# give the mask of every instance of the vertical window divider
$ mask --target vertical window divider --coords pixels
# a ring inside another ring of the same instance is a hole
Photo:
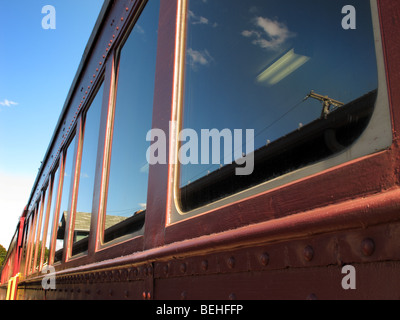
[[[58,188],[57,189],[56,204],[54,209],[55,211],[53,219],[53,223],[52,230],[50,246],[49,261],[49,265],[53,265],[54,263],[56,250],[57,228],[59,217],[60,212],[61,198],[64,179],[65,157],[65,151],[61,151],[60,155],[59,166],[59,176],[58,185],[54,187]]]
[[[74,152],[72,168],[70,192],[69,193],[69,205],[68,203],[69,212],[66,223],[66,226],[64,242],[64,255],[63,262],[67,262],[71,259],[72,255],[73,239],[73,235],[75,220],[75,215],[77,195],[79,184],[80,161],[81,157],[83,137],[84,123],[83,118],[81,113],[78,119],[75,134],[76,139],[75,144],[73,151]]]
[[[118,80],[118,68],[119,70],[116,51],[114,49],[109,58],[106,62],[105,71],[104,90],[103,97],[101,123],[100,136],[98,152],[98,161],[101,161],[101,168],[100,183],[95,183],[95,187],[99,185],[100,188],[97,188],[98,196],[97,208],[92,208],[98,215],[94,215],[96,220],[92,221],[92,225],[91,229],[95,230],[95,235],[91,237],[96,239],[94,248],[92,248],[92,252],[96,252],[100,250],[103,244],[103,234],[105,219],[105,211],[107,200],[108,179],[111,157],[112,140],[114,121],[116,95],[116,91]]]
[[[45,219],[43,226],[43,228],[41,240],[42,241],[41,246],[39,265],[38,272],[42,271],[45,254],[46,240],[48,229],[50,213],[51,198],[52,192],[52,187],[53,183],[51,178],[50,178],[46,188],[46,194],[44,200],[47,199],[46,203],[43,203],[43,219]]]

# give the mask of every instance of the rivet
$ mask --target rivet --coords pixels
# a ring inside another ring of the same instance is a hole
[[[113,281],[113,277],[114,279],[112,271],[107,271],[107,280],[109,281]]]
[[[128,270],[124,269],[122,270],[120,270],[121,279],[122,281],[126,281],[128,278]]]
[[[229,268],[233,269],[235,266],[235,258],[233,257],[231,257],[227,260],[227,264]]]
[[[260,262],[263,266],[267,266],[269,263],[269,257],[268,253],[263,253],[265,254],[261,254],[259,260],[260,258]]]
[[[119,29],[119,27],[116,27],[117,32]]]
[[[186,263],[182,263],[180,267],[180,271],[183,273],[185,273],[187,269],[187,267]]]
[[[314,251],[312,247],[310,246],[308,246],[304,248],[304,252],[303,250],[305,260],[309,262],[313,259],[314,255]]]
[[[230,301],[235,300],[238,298],[236,298],[236,294],[235,293],[231,293],[229,296],[229,300],[232,300]]]
[[[146,292],[143,292],[142,294],[143,300],[146,300]]]
[[[114,270],[113,273],[113,280],[116,281],[120,281],[120,271],[118,270]]]
[[[126,7],[126,11],[129,11],[129,9],[130,8]]]
[[[208,261],[207,260],[203,260],[201,263],[201,267],[204,271],[208,270]]]
[[[184,291],[181,293],[181,300],[186,300],[187,298],[187,293],[188,292]]]
[[[125,18],[121,17],[121,21],[125,20],[123,19]]]
[[[308,300],[318,300],[317,296],[316,295],[312,293],[313,294],[307,295],[309,296],[305,299]]]
[[[150,300],[151,298],[151,294],[149,291],[147,294],[147,299]]]
[[[370,256],[374,253],[375,249],[375,244],[373,240],[369,238],[362,240],[361,248],[362,254],[365,256]]]

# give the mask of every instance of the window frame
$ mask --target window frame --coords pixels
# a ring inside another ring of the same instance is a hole
[[[43,270],[43,265],[45,253],[45,241],[47,234],[48,230],[50,210],[51,204],[51,197],[52,193],[51,191],[52,187],[52,183],[50,178],[43,189],[42,194],[43,201],[42,206],[42,219],[41,224],[43,229],[38,233],[40,233],[40,237],[38,241],[38,246],[40,246],[40,240],[42,243],[40,248],[40,252],[39,263],[37,267],[39,273]]]
[[[60,261],[55,261],[56,246],[57,234],[57,226],[60,218],[60,214],[62,198],[62,194],[64,190],[64,185],[65,181],[69,182],[65,178],[65,163],[67,159],[68,153],[68,149],[72,146],[70,152],[73,152],[72,168],[68,193],[67,194],[67,206],[71,211],[71,203],[75,187],[75,183],[76,161],[78,140],[75,126],[71,131],[71,133],[68,139],[63,146],[62,151],[60,157],[60,173],[59,186],[56,209],[57,211],[54,218],[55,219],[54,224],[55,229],[54,230],[53,241],[54,247],[50,250],[54,250],[53,255],[52,265],[56,266],[63,264],[69,260],[67,260],[68,242],[68,227],[71,220],[71,214],[69,214],[66,220],[66,229],[64,234],[63,253]],[[74,141],[74,146],[71,145]]]
[[[73,177],[74,177],[72,195],[70,195],[70,199],[71,205],[70,204],[71,212],[70,217],[68,218],[66,234],[68,239],[67,246],[67,254],[66,261],[80,259],[89,255],[89,247],[91,240],[91,234],[93,229],[93,218],[91,217],[90,229],[88,237],[88,249],[73,256],[73,246],[74,248],[73,234],[75,230],[75,224],[77,204],[79,193],[79,189],[81,168],[83,151],[83,147],[85,136],[85,130],[87,114],[102,86],[103,86],[103,90],[101,93],[101,103],[100,112],[103,113],[104,88],[105,78],[104,73],[99,76],[99,81],[97,82],[86,108],[82,110],[79,116],[75,135],[77,139],[76,142],[74,158],[75,162],[74,166]],[[96,169],[98,161],[98,154],[100,145],[99,143],[100,135],[97,138],[97,148],[96,161],[92,164]],[[94,206],[92,203],[92,209],[91,216],[95,215]],[[95,168],[95,170],[94,184],[98,173]],[[100,128],[101,126],[101,115],[100,117]]]
[[[275,219],[308,210],[318,206],[323,206],[332,203],[332,196],[325,191],[311,200],[306,190],[314,189],[317,193],[315,185],[321,184],[326,186],[326,191],[336,184],[335,174],[345,176],[349,175],[354,177],[361,176],[354,167],[361,168],[373,158],[378,159],[383,158],[385,153],[389,152],[393,142],[392,123],[388,92],[389,85],[386,78],[385,54],[384,50],[385,40],[382,34],[379,5],[375,0],[371,0],[371,8],[376,46],[379,90],[373,119],[364,132],[373,133],[370,129],[375,123],[383,119],[384,141],[376,150],[367,152],[360,150],[353,157],[342,160],[337,156],[327,165],[330,160],[321,160],[317,166],[309,166],[300,170],[302,174],[295,172],[276,180],[273,185],[268,181],[215,202],[211,205],[206,205],[187,213],[182,219],[170,218],[179,213],[179,165],[169,165],[168,196],[165,224],[165,244],[177,241],[240,227],[246,225]],[[186,17],[188,9],[188,0],[177,0],[177,17],[178,21],[175,31],[176,39],[174,69],[174,78],[171,111],[171,121],[176,121],[178,125],[173,137],[177,141],[177,134],[181,128],[182,123],[183,95],[186,43]],[[380,189],[379,185],[369,183],[369,190],[363,189],[361,185],[351,189],[347,187],[334,195],[336,201],[368,192],[372,189]],[[178,145],[170,142],[170,158],[176,161]],[[289,200],[288,195],[297,195],[295,200]],[[209,221],[219,221],[219,224],[210,224]],[[243,208],[250,208],[244,213]],[[381,174],[385,174],[385,170],[381,170]],[[184,230],[191,230],[190,234]],[[378,116],[376,109],[380,110]],[[378,109],[377,104],[382,104]]]
[[[104,125],[101,125],[102,129],[100,134],[104,139],[104,146],[102,152],[102,167],[101,184],[99,194],[100,194],[96,238],[96,246],[95,251],[98,256],[107,254],[112,249],[117,252],[121,249],[125,253],[127,248],[131,247],[130,252],[142,251],[145,237],[146,217],[144,222],[143,233],[135,235],[129,234],[119,237],[108,242],[104,242],[104,236],[105,228],[109,178],[110,174],[114,126],[117,95],[118,93],[118,86],[120,62],[120,56],[125,44],[132,33],[140,17],[149,0],[137,1],[129,22],[123,31],[123,36],[115,43],[115,48],[111,53],[107,61],[106,68],[106,79],[109,89],[107,93],[108,96],[106,116],[103,120]],[[154,117],[154,108],[152,108],[152,113]],[[149,182],[149,173],[147,177]],[[149,191],[146,196],[149,197]],[[159,24],[159,20],[155,22]]]
[[[49,218],[47,231],[46,238],[47,243],[47,235],[50,231],[49,255],[48,266],[52,266],[54,263],[55,243],[56,239],[56,231],[58,219],[57,211],[59,210],[60,191],[61,165],[62,161],[63,153],[61,153],[60,158],[56,161],[53,169],[52,169],[50,181],[51,181],[51,193],[50,197],[51,197],[49,209]],[[53,217],[51,222],[50,220],[52,203],[52,199],[55,200]],[[58,185],[54,185],[57,171],[59,171]],[[53,199],[53,195],[55,195],[54,199]]]

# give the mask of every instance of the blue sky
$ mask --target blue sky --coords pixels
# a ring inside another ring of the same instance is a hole
[[[101,0],[45,0],[22,0],[18,1],[0,0],[0,41],[1,45],[0,56],[0,244],[7,248],[14,232],[19,217],[28,200],[29,195],[58,119],[87,43],[103,3]],[[56,10],[56,30],[46,30],[42,28],[42,19],[47,15],[42,13],[42,8],[46,5],[52,5]]]

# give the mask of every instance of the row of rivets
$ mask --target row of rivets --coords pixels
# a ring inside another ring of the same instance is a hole
[[[361,246],[361,251],[363,255],[367,257],[372,255],[375,250],[375,244],[373,240],[369,238],[367,238],[362,241]],[[314,250],[312,246],[309,245],[304,248],[303,253],[304,258],[307,262],[311,262],[314,258]],[[259,256],[259,260],[260,264],[264,266],[268,266],[270,261],[270,257],[268,253],[264,253]],[[226,261],[227,265],[230,269],[234,269],[236,264],[235,257],[231,256]],[[209,267],[208,260],[202,260],[200,266],[203,271],[207,271]],[[181,263],[180,268],[181,273],[186,273],[187,269],[187,263]],[[166,275],[168,274],[170,266],[167,263],[163,268]]]
[[[78,113],[84,104],[84,102],[86,99],[89,92],[85,90],[85,93],[69,126],[66,133],[64,134],[58,150],[50,167],[48,175],[49,177],[49,173],[53,170],[55,163],[64,144],[71,130],[76,120]],[[116,36],[113,33],[112,38],[107,45],[106,52],[107,53],[108,53],[112,43]],[[41,188],[38,188],[34,201],[32,203],[36,202],[37,199],[40,193]],[[96,78],[99,71],[99,68],[96,68],[96,73],[93,74],[93,78]],[[120,29],[118,25],[115,29],[117,33]],[[126,7],[125,10],[127,12],[129,11],[129,7]],[[107,55],[103,54],[102,58],[105,59]],[[121,22],[123,22],[125,17],[121,17]],[[99,64],[100,66],[104,63],[100,60]],[[113,26],[114,22],[114,20],[112,20],[111,26]],[[91,80],[90,83],[91,85],[93,84],[93,80]],[[89,84],[88,89],[89,91],[91,87]],[[83,92],[83,86],[80,91]],[[45,180],[43,181],[47,181],[47,176]],[[44,178],[45,174],[43,174]]]
[[[375,242],[370,238],[365,238],[361,243],[361,253],[366,257],[372,256],[375,251]],[[305,260],[309,262],[313,260],[314,256],[314,249],[310,246],[306,246],[303,252]]]

